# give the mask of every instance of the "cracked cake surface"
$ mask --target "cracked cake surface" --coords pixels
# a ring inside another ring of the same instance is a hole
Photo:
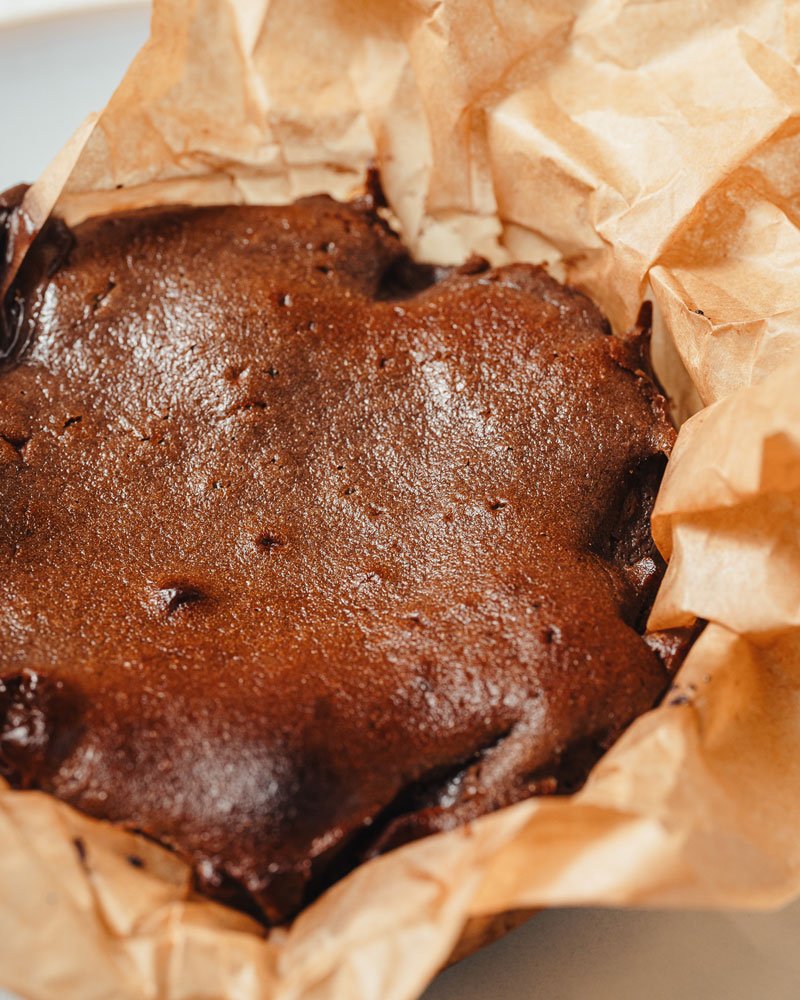
[[[314,197],[287,207],[160,208],[91,220],[72,230],[53,222],[29,257],[6,305],[5,337],[15,350],[0,366],[0,764],[12,782],[46,790],[90,814],[145,832],[190,860],[202,888],[275,922],[286,919],[324,886],[365,857],[535,793],[570,790],[633,718],[654,705],[668,682],[674,639],[641,635],[662,568],[649,534],[650,511],[673,435],[662,399],[643,369],[640,340],[614,338],[594,304],[536,267],[519,264],[493,269],[477,259],[458,269],[417,266],[369,205]]]

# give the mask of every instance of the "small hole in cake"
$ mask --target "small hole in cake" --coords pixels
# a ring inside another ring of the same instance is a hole
[[[198,586],[187,582],[175,581],[164,584],[159,588],[160,594],[167,616],[170,617],[182,608],[195,604],[203,600],[206,596]]]
[[[105,290],[95,295],[93,302],[92,311],[94,313],[100,310],[106,303],[111,294],[116,287],[116,281],[112,276],[108,280]]]
[[[65,430],[71,426],[78,424],[83,420],[82,415],[77,415],[68,418],[64,423],[63,428]]]
[[[357,487],[350,485],[343,490],[343,496],[350,496],[356,493]]]
[[[143,869],[145,865],[144,859],[137,855],[132,854],[127,856],[126,861],[127,859],[128,864],[137,869]]]
[[[287,293],[284,293],[278,296],[277,302],[280,307],[290,307],[292,304],[292,300],[291,295]]]
[[[275,378],[279,376],[279,371],[271,365],[267,372],[270,378]]]
[[[271,532],[264,532],[257,537],[256,542],[257,546],[263,551],[270,553],[275,549],[284,545],[284,540],[279,536]]]
[[[391,357],[381,357],[379,360],[379,368],[384,369],[392,363],[394,359]]]
[[[391,300],[397,301],[412,298],[435,285],[439,281],[445,278],[451,269],[416,262],[408,256],[402,256],[391,263],[381,276],[379,285],[375,298],[382,301]]]
[[[268,408],[265,400],[254,398],[249,398],[244,401],[236,404],[229,409],[228,414],[249,413],[252,411],[264,411]]]
[[[489,509],[494,512],[502,510],[508,506],[508,500],[503,498],[498,498],[489,503]]]
[[[364,588],[368,588],[383,583],[383,577],[379,569],[372,569],[359,574],[356,580],[355,585],[356,589],[360,591]]]
[[[23,451],[30,440],[30,436],[21,436],[0,434],[0,438],[13,448],[18,454],[22,455]]]
[[[336,248],[334,242],[328,241],[322,243],[319,248],[321,252],[328,253],[333,253]]]
[[[322,265],[318,265],[315,269],[320,273],[327,276],[331,273],[331,268],[327,266]]]

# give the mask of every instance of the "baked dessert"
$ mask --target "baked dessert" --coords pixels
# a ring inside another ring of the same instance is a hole
[[[73,230],[52,221],[36,243],[5,302],[0,394],[0,756],[4,775],[19,785],[48,791],[89,814],[145,832],[191,861],[202,889],[278,923],[362,858],[528,796],[574,789],[602,750],[662,695],[683,638],[642,634],[662,567],[649,533],[649,515],[673,436],[662,398],[645,370],[641,338],[616,339],[591,301],[530,265],[491,268],[479,259],[454,270],[414,264],[368,198],[347,205],[316,196],[290,206],[156,209],[89,220]],[[11,233],[18,192],[6,199],[2,224]]]

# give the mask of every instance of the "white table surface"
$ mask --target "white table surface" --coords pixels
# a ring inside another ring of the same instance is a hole
[[[800,994],[800,904],[776,914],[714,914],[566,910],[542,914],[501,941],[441,975],[426,993],[425,1000],[668,1000],[795,1000]],[[35,177],[89,111],[100,109],[147,33],[148,7],[135,0],[84,0],[82,12],[51,16],[55,9],[79,6],[63,0],[0,0],[0,90],[3,122],[0,143],[0,189]]]

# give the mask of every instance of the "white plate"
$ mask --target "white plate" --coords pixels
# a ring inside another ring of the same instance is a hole
[[[495,945],[441,975],[426,994],[425,1000],[608,1000],[796,1000],[800,992],[800,904],[776,915],[631,912],[589,910],[546,912]],[[0,0],[0,21],[14,19],[12,26],[0,26],[0,89],[3,121],[0,148],[0,189],[34,178],[88,111],[101,108],[147,33],[147,6],[107,0],[65,6],[85,8],[82,13],[43,17],[44,12],[66,4],[55,0]],[[20,13],[40,15],[26,23],[19,23]],[[0,985],[2,981],[2,945],[0,941]]]

